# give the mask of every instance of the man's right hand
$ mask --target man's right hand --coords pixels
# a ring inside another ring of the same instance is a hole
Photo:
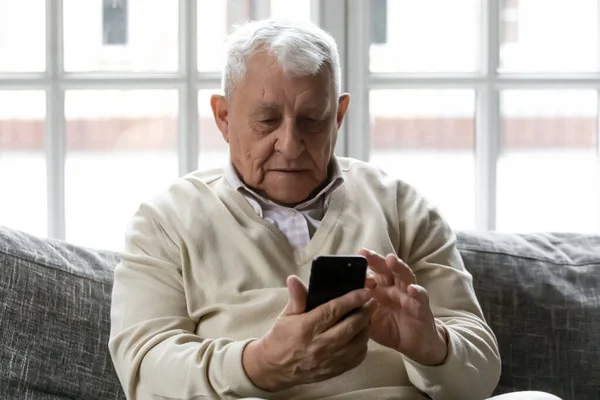
[[[370,315],[368,302],[371,298],[370,290],[362,289],[354,291],[320,306],[305,314],[307,290],[303,283],[295,276],[291,276],[286,280],[290,298],[285,308],[267,334],[262,338],[247,345],[243,354],[243,365],[247,375],[256,386],[266,391],[276,392],[298,385],[322,381],[339,375],[359,365],[366,356],[369,337],[368,327]],[[340,319],[354,309],[360,309],[341,321]]]

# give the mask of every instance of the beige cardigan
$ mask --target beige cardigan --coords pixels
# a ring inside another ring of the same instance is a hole
[[[329,206],[320,226],[304,250],[292,249],[282,233],[258,216],[244,198],[226,183],[221,172],[191,174],[179,180],[166,191],[140,207],[127,229],[126,248],[122,262],[116,267],[111,315],[112,321],[109,347],[117,373],[130,399],[184,399],[258,397],[289,399],[419,399],[424,392],[434,399],[478,400],[489,396],[499,380],[500,362],[496,339],[484,319],[473,290],[471,276],[465,269],[455,245],[455,237],[438,212],[409,186],[389,177],[368,164],[350,159],[339,159],[344,181],[331,195]],[[360,366],[328,381],[295,387],[280,393],[266,393],[255,387],[245,374],[242,364],[242,351],[250,339],[263,336],[287,302],[286,277],[294,273],[308,283],[311,258],[321,254],[354,254],[362,246],[383,254],[394,252],[411,266],[419,281],[429,292],[432,310],[438,322],[445,324],[449,333],[449,355],[443,365],[432,367],[420,365],[395,351],[370,342],[367,357]]]

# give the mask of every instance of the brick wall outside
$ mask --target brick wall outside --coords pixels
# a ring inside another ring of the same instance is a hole
[[[177,120],[172,118],[138,119],[139,120],[122,118],[107,120],[74,120],[66,122],[66,138],[67,150],[90,150],[101,151],[124,150],[147,150],[175,148],[177,140]],[[473,119],[407,119],[379,118],[374,120],[371,128],[372,136],[371,142],[373,148],[435,149],[448,150],[473,148],[475,144]],[[506,120],[503,127],[503,148],[508,149],[549,148],[589,148],[596,145],[597,135],[596,122],[595,118],[565,119],[556,118],[536,119],[516,118]],[[0,151],[11,150],[44,150],[44,121],[0,121]],[[224,148],[224,143],[211,118],[205,118],[200,120],[201,144],[204,150],[220,149]]]

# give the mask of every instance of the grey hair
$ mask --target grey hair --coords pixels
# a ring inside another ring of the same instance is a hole
[[[332,36],[312,22],[268,19],[266,20],[252,21],[235,27],[228,37],[225,46],[225,63],[222,75],[222,90],[227,97],[231,97],[235,89],[236,83],[244,77],[247,62],[252,55],[261,50],[267,50],[276,57],[284,72],[292,76],[314,76],[321,72],[324,67],[329,68],[332,75],[335,90],[337,95],[341,95],[341,72],[338,49],[335,41]]]

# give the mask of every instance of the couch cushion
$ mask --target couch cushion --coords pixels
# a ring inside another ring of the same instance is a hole
[[[496,233],[481,234],[459,233],[458,245],[468,270],[473,274],[475,289],[487,320],[498,338],[503,365],[501,379],[496,394],[528,389],[548,391],[564,399],[598,399],[600,395],[600,237],[574,234],[546,234],[512,235]]]
[[[113,269],[117,262],[115,254],[87,250],[58,241],[39,239],[26,234],[0,227],[0,336],[2,340],[0,351],[0,398],[56,399],[67,398],[98,399],[125,399],[111,361],[107,346],[110,326],[110,302]]]

